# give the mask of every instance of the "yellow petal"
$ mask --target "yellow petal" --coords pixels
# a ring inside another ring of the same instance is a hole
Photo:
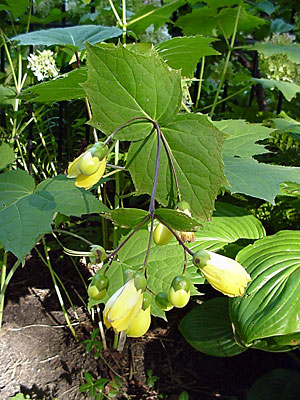
[[[69,163],[68,168],[68,173],[67,177],[69,178],[73,178],[78,176],[80,173],[78,167],[78,165],[82,158],[87,154],[89,150],[83,153],[72,162]]]
[[[132,324],[138,315],[141,309],[143,300],[143,296],[140,296],[137,301],[130,311],[130,312],[127,313],[125,317],[119,320],[114,320],[116,321],[111,322],[112,327],[118,332],[127,330]]]
[[[130,337],[139,337],[145,334],[149,328],[150,327],[151,319],[150,310],[150,306],[145,310],[141,309],[131,325],[130,325],[129,329],[124,332]]]
[[[98,170],[93,174],[89,176],[84,175],[79,173],[76,178],[75,184],[77,187],[81,187],[87,189],[89,189],[100,180],[104,173],[106,166],[106,158],[104,158],[101,162]]]
[[[111,322],[124,318],[131,310],[137,302],[139,298],[143,298],[141,291],[137,291],[134,284],[134,279],[132,279],[123,286],[123,290],[110,308],[107,318]]]

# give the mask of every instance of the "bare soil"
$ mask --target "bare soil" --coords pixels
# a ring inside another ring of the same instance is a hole
[[[65,400],[90,399],[88,395],[77,390],[84,381],[82,372],[89,371],[96,379],[103,377],[114,381],[116,374],[122,378],[122,386],[116,399],[153,400],[162,398],[172,400],[176,400],[182,391],[187,391],[191,400],[229,399],[245,400],[249,389],[256,379],[275,368],[284,368],[299,369],[298,364],[286,353],[275,354],[252,350],[231,358],[218,358],[205,355],[193,349],[182,337],[177,328],[179,321],[187,310],[173,310],[168,313],[169,321],[154,320],[148,333],[141,339],[127,339],[123,352],[112,351],[112,333],[107,333],[108,351],[102,351],[100,358],[95,359],[92,354],[87,354],[82,341],[90,338],[90,333],[95,327],[82,299],[86,302],[86,296],[81,283],[72,265],[65,265],[63,260],[57,262],[56,271],[64,283],[74,302],[80,323],[76,319],[71,307],[68,311],[79,340],[75,340],[66,326],[66,322],[55,292],[49,271],[38,259],[31,258],[23,268],[19,267],[8,288],[4,313],[4,322],[0,338],[0,400],[6,400],[20,392],[27,394],[33,399],[54,400]],[[158,378],[153,387],[148,386],[147,373],[150,369]],[[107,385],[105,394],[109,394],[111,386]],[[83,270],[84,276],[88,278],[87,271]]]

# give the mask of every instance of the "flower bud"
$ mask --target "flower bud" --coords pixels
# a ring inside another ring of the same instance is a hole
[[[97,157],[101,162],[104,159],[108,152],[108,146],[106,145],[102,142],[98,142],[94,144],[90,150],[91,153],[93,157]]]
[[[91,248],[91,252],[89,256],[89,257],[91,264],[98,264],[102,262],[107,256],[106,252],[105,252],[104,248],[99,245],[92,245]]]
[[[100,271],[93,276],[90,284],[88,288],[88,296],[94,300],[100,300],[105,297],[109,283],[109,281],[107,277]]]
[[[168,294],[168,299],[170,303],[174,306],[178,308],[181,308],[185,306],[188,302],[190,298],[190,282],[185,276],[181,275],[174,278],[172,282],[171,287]]]
[[[183,201],[178,202],[176,208],[181,211],[185,213],[190,216],[191,216],[190,210],[190,206],[189,203],[183,200]]]
[[[127,282],[131,279],[132,279],[134,275],[134,271],[131,269],[127,269],[127,271],[126,269],[124,273],[125,277],[125,282]]]
[[[148,292],[144,292],[143,295],[143,302],[142,306],[143,310],[146,310],[151,304],[152,299],[152,295]]]
[[[91,299],[96,300],[100,300],[104,298],[107,292],[107,290],[105,289],[99,291],[95,285],[90,284],[88,288],[88,295]]]
[[[193,263],[196,267],[201,268],[202,268],[207,265],[207,261],[210,259],[210,256],[207,251],[204,250],[200,250],[195,253],[194,252],[193,259]]]
[[[195,241],[195,236],[194,232],[178,231],[178,235],[183,242],[186,243],[191,243]],[[176,207],[177,211],[180,211],[184,213],[190,217],[192,216],[190,210],[190,204],[185,201],[179,201]]]
[[[78,168],[80,173],[86,176],[90,176],[96,173],[100,166],[100,161],[97,157],[93,157],[91,153],[91,151],[88,151],[81,159],[78,164]]]
[[[147,281],[146,279],[143,271],[139,271],[135,273],[134,278],[134,283],[137,290],[142,290],[140,291],[144,292],[147,286]]]
[[[156,227],[153,233],[153,238],[154,242],[158,245],[165,245],[169,243],[172,239],[173,238],[173,234],[171,232],[166,226],[161,223],[159,223]]]
[[[185,290],[186,292],[190,291],[190,281],[185,276],[181,275],[180,276],[176,276],[173,280],[171,284],[171,287],[174,288],[175,291],[181,290]]]
[[[169,302],[168,298],[168,294],[164,292],[161,292],[157,294],[155,298],[155,301],[158,307],[159,307],[165,311],[168,311],[172,309],[173,307],[173,305]]]

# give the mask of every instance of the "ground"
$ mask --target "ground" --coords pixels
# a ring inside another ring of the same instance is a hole
[[[75,340],[68,329],[55,292],[49,271],[39,260],[32,257],[23,268],[19,268],[13,278],[7,292],[3,326],[0,336],[0,399],[5,400],[20,392],[27,394],[33,399],[66,400],[89,399],[89,396],[78,391],[79,386],[83,383],[83,372],[88,371],[96,378],[104,377],[114,381],[116,376],[121,376],[122,384],[116,399],[151,400],[162,398],[176,400],[182,391],[187,391],[191,400],[230,399],[245,400],[249,389],[256,379],[271,370],[277,368],[290,368],[299,370],[299,366],[287,352],[274,354],[253,350],[249,350],[242,354],[231,358],[218,358],[205,355],[193,349],[183,338],[177,328],[179,321],[187,310],[173,310],[168,313],[169,321],[154,320],[148,333],[141,339],[127,339],[123,352],[113,351],[113,338],[110,332],[107,333],[108,351],[102,351],[100,358],[95,359],[91,353],[87,354],[82,341],[90,338],[90,333],[96,326],[86,308],[86,297],[81,284],[72,265],[66,265],[61,261],[57,262],[56,272],[63,280],[74,302],[80,323],[76,321],[72,309],[68,310],[79,340]],[[150,369],[157,380],[151,388]],[[106,385],[106,395],[112,390],[111,385]]]

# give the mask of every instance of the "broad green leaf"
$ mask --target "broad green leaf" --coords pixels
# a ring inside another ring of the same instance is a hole
[[[227,357],[239,354],[247,349],[236,344],[233,333],[229,314],[228,299],[224,297],[219,297],[206,301],[194,308],[184,316],[179,325],[179,330],[189,344],[197,350],[209,355],[217,357]]]
[[[231,319],[234,325],[236,334],[243,345],[270,351],[286,351],[299,346],[300,340],[299,311],[300,287],[300,231],[281,231],[274,235],[261,239],[241,250],[237,256],[237,261],[244,266],[251,275],[252,281],[248,284],[245,294],[241,297],[233,299],[230,303],[231,311],[230,310]]]
[[[155,211],[155,215],[160,219],[168,224],[172,229],[180,231],[195,231],[196,229],[200,224],[198,221],[193,218],[190,217],[183,212],[181,211],[170,209],[165,209],[161,208],[156,210]]]
[[[98,25],[82,25],[78,26],[61,28],[54,28],[26,33],[18,35],[10,39],[18,42],[18,45],[43,45],[47,46],[58,45],[64,45],[70,47],[76,51],[85,49],[84,48],[85,41],[91,44],[99,43],[108,39],[120,36],[122,34],[122,30],[116,27],[110,27]]]
[[[176,37],[166,41],[162,42],[155,47],[162,58],[167,62],[169,66],[175,69],[181,69],[182,76],[187,77],[194,77],[194,72],[201,57],[212,55],[219,55],[219,52],[210,47],[211,42],[215,41],[215,38],[209,38],[196,35],[197,36],[185,37]]]
[[[90,192],[79,188],[74,185],[74,180],[66,178],[66,175],[61,175],[47,179],[38,185],[36,189],[36,194],[55,202],[55,211],[68,216],[75,216],[79,217],[84,214],[99,213],[108,213],[111,211]]]
[[[31,23],[34,23],[43,25],[47,25],[57,21],[61,20],[66,17],[67,17],[67,13],[63,13],[59,8],[53,8],[47,16],[48,17],[40,18],[36,17],[35,15],[31,15]]]
[[[13,163],[15,159],[15,154],[12,148],[6,143],[2,143],[0,146],[0,170],[1,170],[7,167],[8,165]]]
[[[43,82],[34,86],[29,87],[22,91],[19,97],[32,102],[50,102],[76,99],[80,99],[85,97],[85,93],[81,86],[85,82],[87,78],[87,68],[82,68],[70,72],[65,74],[46,82]]]
[[[14,98],[16,97],[16,93],[14,89],[14,88],[4,86],[0,85],[0,104],[3,105],[14,105]]]
[[[299,372],[294,370],[284,369],[275,369],[264,375],[257,380],[252,386],[249,391],[247,396],[247,400],[264,400],[268,399],[277,400],[299,400],[300,384],[300,377]]]
[[[264,55],[268,57],[278,54],[285,54],[289,60],[295,63],[300,63],[300,45],[298,44],[279,44],[268,42],[257,42],[252,46],[248,48],[250,48],[256,50]]]
[[[260,10],[264,11],[266,14],[270,15],[275,11],[275,7],[271,1],[265,0],[263,0],[256,4],[256,7]]]
[[[223,156],[250,157],[254,155],[266,153],[269,151],[255,142],[268,138],[269,136],[275,129],[265,127],[260,124],[248,123],[243,120],[222,120],[220,121],[214,121],[213,124],[227,136],[223,144],[222,151]]]
[[[264,87],[272,89],[275,87],[282,92],[285,98],[289,101],[291,101],[300,91],[300,85],[290,82],[273,80],[271,79],[267,79],[259,78],[261,79],[256,78],[252,78],[252,80],[256,82],[261,83]]]
[[[6,3],[8,7],[8,9],[11,13],[14,20],[15,19],[21,16],[26,13],[31,5],[28,0],[17,0],[19,1],[11,0],[5,0]]]
[[[216,8],[204,7],[193,9],[192,13],[179,17],[175,24],[183,29],[184,35],[188,36],[190,35],[201,34],[205,36],[212,36],[214,31],[217,28],[220,34],[225,33],[226,37],[230,37],[233,32],[237,15],[238,7],[230,8],[223,8],[219,13]],[[251,32],[256,28],[266,23],[263,19],[254,16],[249,13],[242,7],[238,23],[238,32],[243,31],[244,33]]]
[[[91,124],[100,129],[108,135],[132,118],[140,117],[153,119],[160,124],[165,124],[172,120],[180,108],[182,95],[181,88],[180,72],[170,69],[154,50],[146,55],[130,51],[121,45],[114,47],[88,45],[88,80],[84,87],[92,107],[93,113]],[[144,138],[154,128],[149,122],[141,120],[136,123],[124,129],[118,134],[118,138],[124,140],[135,140]]]
[[[55,203],[34,193],[35,185],[33,178],[27,172],[19,170],[13,170],[7,172],[0,176],[0,240],[7,251],[11,251],[18,259],[24,259],[25,255],[31,250],[38,240],[41,235],[51,231],[51,224],[53,215],[55,211]]]
[[[218,250],[230,243],[233,243],[240,239],[258,239],[265,236],[265,229],[259,220],[245,210],[239,207],[224,203],[216,203],[216,209],[210,222],[205,222],[202,229],[198,227],[198,231],[195,234],[195,241],[187,246],[194,252],[203,249],[208,249],[212,251]]]
[[[254,159],[230,157],[224,156],[225,174],[230,186],[231,193],[243,193],[250,196],[266,200],[274,204],[275,197],[280,193],[280,184],[283,182],[293,182],[300,183],[300,168],[296,167],[288,167],[259,163]]]
[[[270,31],[272,33],[283,33],[291,31],[294,27],[292,24],[286,23],[283,19],[279,18],[277,18],[271,22]]]
[[[210,218],[214,205],[214,200],[221,185],[226,183],[223,173],[223,165],[220,154],[223,136],[208,120],[206,116],[193,114],[179,115],[170,123],[161,129],[172,157],[182,197],[190,204],[192,215],[205,220]],[[128,168],[138,194],[145,193],[151,194],[154,176],[157,144],[156,134],[151,134],[144,143],[140,141],[131,144],[128,155]],[[176,188],[165,149],[162,145],[159,175],[156,196],[156,200],[166,207],[168,203],[172,206],[176,204]]]
[[[156,30],[170,20],[171,15],[172,16],[173,12],[186,3],[186,0],[175,0],[171,2],[160,7],[155,7],[150,4],[144,7],[129,20],[128,19],[127,25],[128,29],[133,31],[138,34],[145,30],[149,25],[153,24],[155,29]]]
[[[146,217],[149,213],[147,211],[139,209],[133,208],[118,208],[120,209],[116,209],[111,212],[111,217],[115,225],[117,225],[124,228],[134,228],[140,224]]]

